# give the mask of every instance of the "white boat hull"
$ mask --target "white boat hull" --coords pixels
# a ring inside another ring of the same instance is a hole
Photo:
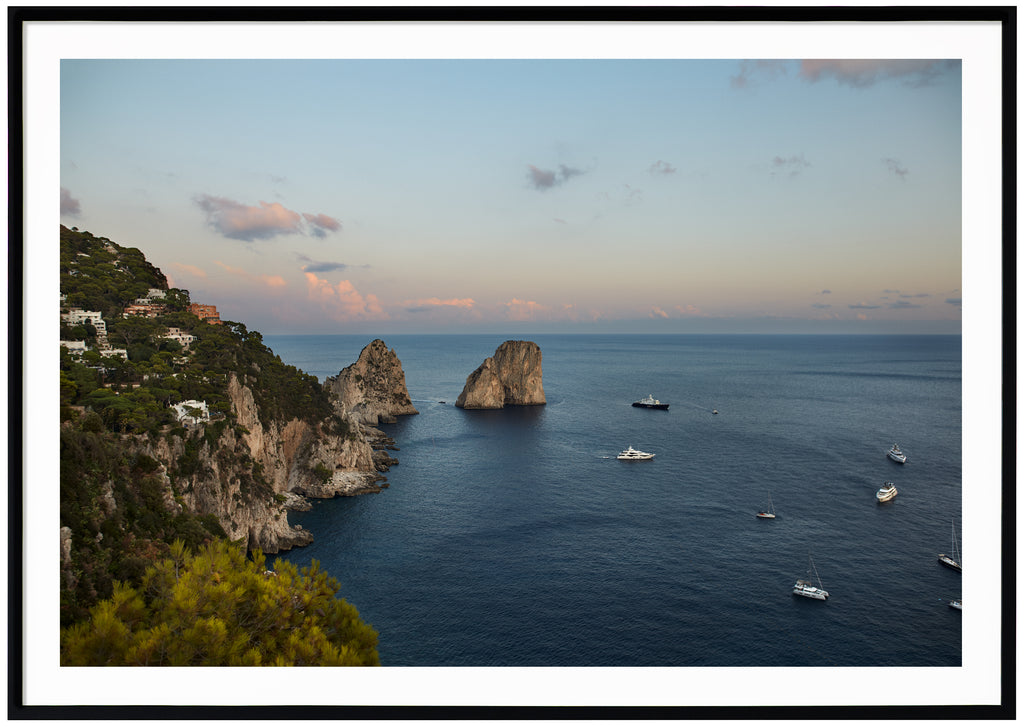
[[[630,461],[640,461],[653,459],[655,455],[652,453],[648,453],[637,450],[631,446],[617,455],[617,460]]]
[[[942,564],[955,570],[962,573],[962,566],[956,561],[952,558],[944,554],[940,554],[938,557],[938,561]]]
[[[811,586],[796,584],[793,589],[793,594],[800,596],[817,600],[827,600],[829,595],[827,591]]]

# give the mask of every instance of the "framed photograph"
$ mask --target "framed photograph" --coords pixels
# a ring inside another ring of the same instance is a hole
[[[10,8],[10,588],[11,718],[132,718],[268,718],[1013,718],[1015,363],[1016,8],[664,7],[582,8]],[[293,589],[258,638],[234,617],[284,593]],[[385,669],[284,668],[360,663]],[[61,357],[53,341],[59,297]],[[60,437],[60,477],[50,464]]]

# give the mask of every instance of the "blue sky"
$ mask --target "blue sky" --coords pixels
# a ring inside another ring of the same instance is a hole
[[[198,302],[217,304],[222,316],[268,333],[508,331],[614,331],[961,332],[961,70],[959,61],[523,60],[250,60],[212,61],[61,60],[60,137],[61,222],[139,249]]]

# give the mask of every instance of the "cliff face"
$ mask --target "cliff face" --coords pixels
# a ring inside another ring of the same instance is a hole
[[[309,509],[304,497],[325,498],[380,492],[384,478],[380,474],[396,461],[374,447],[388,447],[392,444],[381,432],[360,422],[374,413],[379,419],[389,412],[412,407],[395,406],[387,410],[379,400],[400,399],[390,387],[383,395],[375,396],[374,382],[389,381],[382,367],[362,360],[367,375],[352,384],[366,395],[358,400],[353,413],[337,402],[335,422],[316,426],[298,419],[263,421],[250,388],[233,375],[229,380],[228,392],[237,427],[226,427],[214,438],[204,435],[213,429],[209,423],[184,437],[165,437],[144,445],[143,452],[160,462],[171,463],[182,461],[189,445],[197,449],[198,467],[177,482],[182,504],[194,513],[215,515],[230,539],[243,541],[250,550],[259,547],[264,553],[274,553],[313,542],[313,534],[288,524],[288,509]],[[251,474],[255,466],[261,474],[262,483]],[[404,375],[397,364],[404,393]]]
[[[337,411],[362,424],[374,426],[380,423],[394,423],[396,416],[418,414],[413,406],[406,387],[404,372],[400,361],[393,350],[389,350],[383,340],[377,339],[366,346],[361,352],[357,362],[342,370],[337,376],[328,378],[324,385],[331,397]]]
[[[546,403],[542,381],[541,351],[536,343],[527,341],[506,341],[499,346],[493,357],[489,357],[472,373],[468,376],[463,390],[456,401],[456,406],[466,409],[500,409],[508,405],[541,405]]]

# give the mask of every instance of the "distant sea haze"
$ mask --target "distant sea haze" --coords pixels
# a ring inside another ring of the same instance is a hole
[[[316,502],[310,512],[288,515],[315,535],[315,543],[280,556],[302,566],[315,559],[342,584],[341,592],[380,633],[380,660],[391,666],[960,666],[962,614],[947,605],[961,594],[961,574],[939,565],[937,555],[951,548],[951,527],[961,536],[961,336],[534,335],[385,336],[401,360],[417,414],[383,427],[401,449],[381,494]],[[507,338],[528,338],[541,346],[546,406],[468,412],[453,405],[468,375]],[[266,336],[264,340],[283,360],[323,379],[353,362],[373,336]],[[811,555],[829,600],[800,599],[790,592],[796,580],[805,577]],[[651,461],[622,462],[614,456],[629,445],[656,454]],[[671,406],[668,411],[633,408],[631,403],[650,394]],[[874,494],[885,481],[895,482],[899,495],[880,505]],[[885,457],[894,442],[908,455],[904,466]],[[756,519],[772,500],[777,519]]]

